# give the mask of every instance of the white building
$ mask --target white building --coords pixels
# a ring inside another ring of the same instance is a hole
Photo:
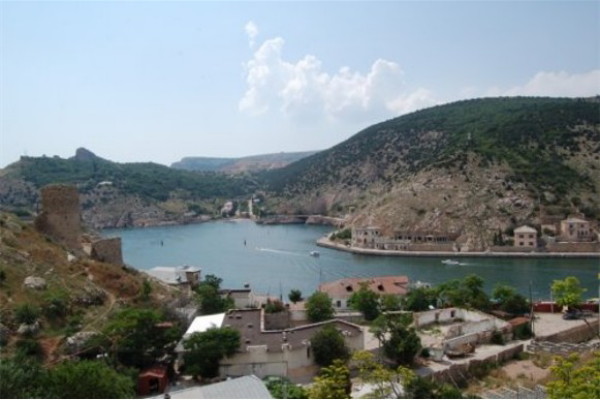
[[[514,246],[518,247],[533,248],[537,248],[537,230],[528,226],[524,225],[514,229],[514,234],[513,238],[514,242]]]

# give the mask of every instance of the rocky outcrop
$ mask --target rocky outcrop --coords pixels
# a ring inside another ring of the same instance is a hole
[[[31,289],[38,290],[42,290],[46,289],[47,285],[47,283],[45,279],[40,277],[30,276],[29,276],[25,278],[23,285],[28,288]]]

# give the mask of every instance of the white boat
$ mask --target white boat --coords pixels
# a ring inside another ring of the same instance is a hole
[[[450,259],[444,259],[446,260],[442,260],[441,262],[446,265],[459,265],[460,263],[459,261]]]
[[[309,254],[314,257],[319,257],[320,255],[321,254],[317,251],[311,251]]]

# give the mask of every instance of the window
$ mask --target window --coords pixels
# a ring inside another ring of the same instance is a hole
[[[336,306],[337,308],[341,308],[341,301],[339,300],[336,301]]]
[[[529,246],[533,246],[535,244],[533,242],[529,242]]]
[[[519,246],[523,246],[524,244],[524,242],[519,242]]]

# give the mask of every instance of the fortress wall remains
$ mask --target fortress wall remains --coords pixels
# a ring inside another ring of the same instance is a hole
[[[124,265],[122,254],[122,245],[120,236],[115,238],[101,239],[96,241],[92,243],[91,256],[95,260],[108,263],[119,265]]]
[[[35,226],[37,230],[51,237],[55,240],[64,244],[71,248],[76,249],[81,248],[79,237],[81,233],[81,221],[80,212],[79,195],[76,187],[68,185],[50,185],[41,189],[41,203],[42,211],[35,221]]]

